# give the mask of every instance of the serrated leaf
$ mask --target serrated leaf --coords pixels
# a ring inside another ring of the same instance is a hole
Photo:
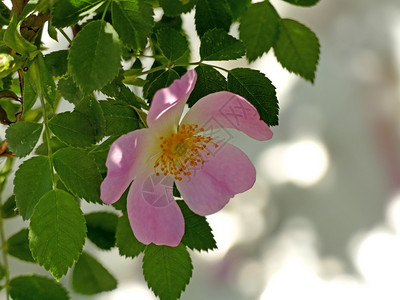
[[[72,25],[76,23],[81,19],[92,12],[102,4],[103,0],[63,0],[61,1],[55,1],[52,10],[52,24],[56,27],[60,28],[65,27]]]
[[[182,243],[192,250],[205,251],[212,250],[217,248],[216,242],[212,233],[212,230],[204,216],[200,216],[192,212],[188,207],[184,201],[177,201],[178,204],[183,214],[185,221],[185,231],[184,235],[182,239]]]
[[[59,280],[79,257],[82,251],[85,242],[86,232],[85,219],[79,205],[73,196],[62,190],[52,190],[43,196],[38,203],[32,216],[29,228],[29,247],[35,260],[47,270],[49,270],[55,278]]]
[[[50,138],[50,144],[51,152],[53,153],[62,148],[67,147],[67,145],[59,140],[57,137],[54,136]],[[38,146],[35,152],[37,155],[41,155],[48,156],[48,146],[47,142],[44,141],[43,143]],[[44,139],[46,138],[44,135]]]
[[[125,213],[124,215],[119,218],[118,221],[116,235],[116,245],[119,249],[119,255],[134,258],[144,251],[146,246],[138,241],[134,235],[131,228],[128,217]]]
[[[50,71],[52,75],[56,77],[60,77],[67,73],[67,64],[68,50],[58,50],[60,51],[55,51],[48,54],[44,56],[44,60]]]
[[[221,29],[216,28],[206,32],[201,39],[200,51],[200,55],[202,60],[232,60],[237,59],[241,57],[245,54],[245,48],[242,42],[229,35],[228,33]]]
[[[41,134],[43,126],[42,124],[23,121],[19,121],[21,122],[14,123],[9,126],[6,131],[6,137],[8,145],[13,153],[14,154],[19,157],[23,157],[31,153],[37,142]]]
[[[36,262],[35,261],[32,256],[31,252],[29,248],[29,242],[28,237],[29,231],[26,227],[9,238],[7,242],[7,248],[8,254],[9,254],[24,261],[32,262]]]
[[[107,173],[107,169],[105,165],[105,164],[111,144],[116,140],[116,136],[112,137],[110,137],[106,140],[102,142],[102,143],[95,146],[89,151],[89,154],[92,155],[101,174],[102,173]]]
[[[53,279],[48,278],[43,276],[35,275],[20,275],[22,276],[14,277],[10,282],[10,294],[13,300],[66,300],[70,299],[68,293],[64,287]]]
[[[11,195],[1,207],[1,217],[5,219],[10,218],[12,218],[18,215],[18,213],[15,200],[15,195]]]
[[[48,123],[50,130],[63,142],[69,145],[77,147],[88,147],[96,143],[96,137],[92,125],[88,119],[84,115],[79,112],[73,111],[75,112],[66,112],[55,115]]]
[[[159,0],[159,4],[163,9],[165,15],[171,17],[178,16],[183,13],[189,12],[194,6],[196,1],[194,0],[184,0],[186,1],[178,0]]]
[[[190,256],[186,248],[183,244],[179,244],[177,247],[159,246],[151,244],[146,247],[143,259],[143,274],[148,285],[153,291],[156,296],[160,297],[161,300],[175,300],[179,298],[181,294],[185,289],[191,278],[193,266],[192,265]]]
[[[196,84],[192,92],[189,97],[187,102],[190,107],[194,105],[198,100],[207,95],[216,92],[220,91],[227,90],[227,83],[225,77],[219,72],[211,66],[204,65],[200,65],[195,68],[197,75],[197,79]]]
[[[112,213],[104,212],[96,212],[85,215],[87,227],[87,236],[95,245],[104,250],[108,250],[115,246],[115,238],[118,219],[118,216]]]
[[[46,101],[53,107],[54,107],[56,98],[56,88],[54,80],[46,65],[42,55],[40,53],[37,57],[37,61],[39,74],[40,84],[42,94]]]
[[[115,278],[93,257],[86,252],[83,252],[78,261],[75,265],[72,275],[72,286],[75,292],[87,295],[91,295],[106,291],[114,290],[117,286],[117,282]]]
[[[282,0],[292,4],[300,6],[312,6],[318,3],[320,1],[318,0]]]
[[[220,28],[228,32],[232,21],[231,13],[230,8],[226,0],[221,0],[217,1],[213,0],[197,0],[196,5],[195,22],[197,34],[201,37],[207,31],[214,28]]]
[[[153,24],[154,26],[153,13],[151,5],[145,1],[133,0],[116,0],[112,2],[111,10],[113,26],[118,33],[123,43],[129,48],[137,51],[145,48],[148,38],[152,32]]]
[[[83,98],[83,94],[82,92],[73,80],[71,76],[70,76],[63,78],[58,81],[58,89],[62,97],[66,100],[75,105],[79,103],[82,99]]]
[[[308,28],[304,25],[294,20],[288,19],[282,19],[280,23],[280,30],[279,37],[274,46],[275,55],[280,63],[288,70],[299,75],[313,83],[314,81],[316,69],[318,63],[320,50],[320,45],[317,36]]]
[[[89,96],[82,99],[76,106],[74,111],[76,111],[84,115],[84,117],[88,120],[91,125],[96,142],[100,141],[104,137],[105,131],[105,120],[103,112],[99,103],[93,96]]]
[[[153,77],[151,81],[148,81],[144,87],[144,92],[145,98],[149,99],[151,101],[154,95],[159,89],[167,87],[172,84],[172,83],[175,79],[179,79],[180,77],[176,71],[172,69],[168,69],[158,74],[158,76],[154,78]]]
[[[246,56],[249,61],[253,61],[269,51],[269,50],[274,44],[278,37],[279,27],[279,16],[274,7],[267,1],[251,4],[241,18],[241,22],[239,28],[240,38],[245,44],[247,51]]]
[[[261,119],[271,126],[278,125],[278,120],[279,106],[274,87],[269,79],[262,73],[256,70],[245,68],[237,68],[229,71],[228,76],[228,90],[232,92],[240,95],[246,99],[252,104],[253,104],[258,111]]]
[[[83,150],[67,147],[59,150],[54,154],[53,159],[54,167],[61,180],[68,190],[70,191],[78,197],[90,202],[102,203],[100,199],[100,185],[102,181],[102,178],[99,172],[93,157]]]
[[[157,34],[157,38],[158,44],[163,55],[171,62],[173,62],[180,58],[188,49],[188,42],[185,36],[176,30],[171,28],[165,27],[158,30]]]
[[[52,189],[52,172],[49,157],[37,156],[25,161],[16,172],[14,180],[14,191],[16,203],[19,212],[23,219],[26,220],[30,218],[33,212],[35,206],[41,197],[46,193]]]
[[[81,30],[73,41],[69,53],[69,69],[74,80],[77,84],[85,93],[89,93],[95,90],[100,89],[118,75],[120,68],[121,52],[121,47],[118,35],[112,26],[107,22],[99,20],[91,22]]]

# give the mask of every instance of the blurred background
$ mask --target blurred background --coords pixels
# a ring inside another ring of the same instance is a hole
[[[245,151],[256,165],[258,175],[256,185],[247,192],[236,196],[223,210],[208,218],[213,230],[219,249],[209,253],[192,253],[194,269],[193,277],[182,298],[194,300],[211,299],[249,299],[272,300],[301,299],[365,299],[400,299],[400,136],[400,2],[396,0],[322,0],[316,6],[309,8],[296,7],[279,0],[271,0],[281,16],[296,19],[311,28],[321,40],[321,54],[314,85],[284,70],[276,61],[272,52],[256,61],[250,66],[265,73],[276,87],[280,106],[280,125],[273,128],[274,138],[268,142],[258,142],[236,132],[231,142]],[[141,272],[141,257],[131,261],[120,257],[117,249],[108,252],[98,251],[88,240],[85,246],[104,264],[119,281],[119,289],[88,298],[71,292],[71,299],[121,300],[130,299],[152,300],[157,298],[148,289]],[[33,272],[48,274],[42,269],[10,257],[12,275]],[[194,31],[193,14],[186,14],[183,21],[194,47],[200,43]],[[14,219],[6,222],[6,231],[10,235],[26,224]],[[247,65],[243,59],[232,64],[223,64],[229,68]],[[60,281],[70,288],[70,279],[67,275]],[[237,36],[237,28],[233,25],[231,33]],[[87,206],[86,211],[99,209]],[[13,188],[9,182],[9,194]]]

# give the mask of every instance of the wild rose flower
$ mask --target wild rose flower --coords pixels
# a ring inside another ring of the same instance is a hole
[[[179,244],[184,234],[184,219],[180,209],[173,196],[172,189],[174,180],[184,200],[192,211],[200,215],[212,214],[222,209],[235,194],[243,192],[251,188],[256,180],[255,168],[247,156],[236,147],[220,139],[207,135],[207,131],[225,128],[234,128],[257,140],[269,140],[273,135],[268,126],[261,120],[255,107],[241,96],[225,91],[213,93],[202,98],[192,107],[180,121],[186,102],[195,85],[197,77],[195,70],[191,70],[167,88],[159,90],[154,96],[147,118],[148,128],[136,130],[120,137],[111,145],[106,163],[108,173],[101,185],[101,198],[104,203],[111,204],[118,200],[132,182],[127,198],[127,212],[134,235],[141,243],[174,246]]]

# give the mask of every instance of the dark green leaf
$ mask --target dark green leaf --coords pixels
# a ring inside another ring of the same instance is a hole
[[[105,132],[105,120],[103,112],[99,103],[93,96],[88,96],[81,100],[79,104],[75,106],[75,111],[76,111],[84,115],[87,120],[89,121],[94,132],[95,140],[97,142],[101,140],[104,136]]]
[[[16,203],[19,213],[25,221],[30,218],[39,199],[52,188],[52,171],[48,157],[38,156],[25,161],[16,172],[14,180],[14,191]]]
[[[151,244],[146,247],[143,259],[143,274],[148,285],[158,297],[163,300],[174,300],[179,298],[181,294],[185,289],[191,278],[193,266],[192,265],[190,256],[186,248],[183,244],[179,244],[177,247],[159,246]]]
[[[70,299],[68,293],[62,285],[54,280],[49,278],[37,275],[22,275],[12,279],[10,282],[10,294],[13,300],[66,300]]]
[[[150,82],[146,83],[145,87],[144,88],[145,98],[152,100],[152,99],[154,95],[159,89],[167,87],[172,84],[173,81],[180,78],[177,72],[172,69],[167,69],[169,70],[164,71],[161,73],[155,78]]]
[[[164,56],[171,62],[175,61],[182,56],[188,49],[188,43],[186,37],[176,30],[171,28],[166,27],[161,29],[157,33],[157,38],[158,44]]]
[[[36,207],[31,219],[29,230],[29,246],[33,256],[38,263],[51,272],[54,277],[59,280],[79,257],[82,251],[85,242],[86,232],[85,219],[79,205],[73,196],[62,190],[52,190],[42,197]]]
[[[59,140],[57,137],[54,136],[50,138],[50,146],[52,151],[51,152],[53,153],[62,148],[67,147],[67,145]],[[48,147],[47,142],[43,142],[42,144],[38,146],[35,152],[38,155],[42,155],[47,156],[48,154]]]
[[[53,26],[51,20],[48,24],[48,35],[54,40],[58,42],[58,36],[56,28]]]
[[[9,22],[10,10],[3,2],[0,2],[0,26],[7,25],[8,25]]]
[[[130,225],[129,220],[126,214],[125,214],[119,218],[117,227],[116,236],[116,245],[119,249],[119,255],[133,258],[137,256],[144,251],[145,245],[139,242],[136,238],[133,233]]]
[[[196,4],[195,23],[197,32],[200,37],[207,31],[214,28],[220,28],[228,32],[232,21],[231,13],[230,8],[226,0],[221,0],[217,1],[213,0],[197,0]]]
[[[6,219],[8,218],[12,218],[18,215],[18,213],[15,200],[15,195],[11,195],[2,206],[1,209],[2,218]]]
[[[23,113],[24,117],[27,111],[28,112],[32,107],[35,103],[39,95],[40,86],[38,84],[39,78],[37,78],[37,74],[36,70],[37,66],[35,64],[31,64],[33,65],[28,69],[28,71],[24,73],[24,80],[23,101],[24,109]]]
[[[48,103],[49,103],[53,108],[55,103],[56,97],[56,88],[54,80],[46,65],[42,55],[40,53],[37,57],[37,61],[39,74],[41,90],[43,96]]]
[[[68,50],[58,50],[60,51],[55,51],[50,53],[45,56],[44,57],[45,62],[49,69],[52,75],[56,77],[60,77],[67,73],[67,64]]]
[[[185,1],[179,0],[159,0],[159,4],[163,9],[165,15],[168,16],[178,16],[182,13],[185,13],[190,11],[194,6],[196,1],[194,0],[183,0]]]
[[[116,0],[112,2],[111,12],[112,10],[112,20],[114,28],[118,33],[122,41],[128,48],[136,50],[142,50],[146,47],[147,39],[151,34],[154,23],[153,16],[153,11],[151,5],[145,1],[135,0]]]
[[[312,6],[318,3],[320,1],[318,0],[282,0],[292,4],[300,6]]]
[[[83,93],[82,92],[77,85],[76,85],[71,76],[60,79],[58,82],[58,89],[62,97],[66,100],[75,105],[79,103],[83,97]]]
[[[203,35],[201,39],[200,54],[202,60],[232,60],[237,59],[241,57],[245,54],[245,50],[244,46],[242,42],[229,35],[228,33],[221,29],[216,28],[208,31]]]
[[[318,39],[312,31],[304,25],[294,20],[288,19],[282,19],[280,25],[280,30],[279,37],[274,46],[275,55],[282,66],[290,71],[300,75],[307,80],[314,82],[315,74],[319,58],[320,46]]]
[[[99,3],[104,1],[102,0],[64,0],[60,1],[55,1],[52,11],[52,24],[57,27],[66,27],[72,25],[76,23],[81,19],[92,12],[97,8]]]
[[[231,8],[232,16],[233,21],[237,20],[245,11],[250,4],[251,4],[251,0],[227,0],[230,7]]]
[[[28,238],[29,230],[26,228],[21,230],[9,238],[7,242],[8,248],[7,246],[8,254],[9,254],[24,261],[32,262],[36,262],[35,261],[32,256],[31,252],[29,248],[29,242]]]
[[[118,219],[118,216],[112,213],[104,212],[96,212],[85,215],[87,227],[88,232],[87,233],[88,238],[97,246],[102,249],[107,250],[111,249],[115,244],[115,238]]]
[[[92,145],[96,142],[96,138],[94,130],[91,123],[86,116],[79,112],[73,111],[75,112],[66,112],[55,115],[48,123],[49,127],[54,134],[63,142],[69,145],[77,147],[88,147]]]
[[[113,27],[108,23],[104,21],[93,21],[88,24],[81,30],[73,41],[69,53],[69,69],[74,80],[77,84],[85,93],[89,93],[96,89],[100,89],[117,76],[120,69],[121,49],[119,38]]]
[[[197,75],[197,79],[196,84],[192,92],[189,97],[187,102],[189,106],[193,106],[198,100],[207,95],[216,92],[220,91],[227,90],[227,83],[225,77],[215,69],[213,67],[205,65],[201,65],[195,68]]]
[[[23,157],[31,153],[37,142],[41,134],[42,128],[42,124],[22,121],[14,123],[9,126],[6,131],[6,138],[11,151],[18,157]]]
[[[99,293],[105,291],[114,290],[117,286],[117,281],[96,259],[85,252],[83,252],[75,266],[72,275],[72,286],[74,290],[78,293],[87,295],[91,295]]]
[[[96,164],[98,168],[101,173],[106,173],[107,169],[105,165],[106,160],[111,144],[115,141],[116,137],[109,137],[109,138],[100,144],[93,147],[89,152],[89,154],[93,156],[95,160]]]
[[[258,111],[262,120],[271,126],[278,125],[278,120],[279,106],[274,87],[269,79],[262,73],[256,70],[244,68],[236,68],[228,72],[228,90],[232,92],[240,95],[246,99],[252,104],[253,104]]]
[[[204,216],[200,216],[192,212],[188,207],[184,201],[177,201],[178,205],[179,205],[184,216],[185,222],[185,231],[184,235],[182,239],[182,243],[186,245],[190,249],[199,251],[204,250],[206,251],[216,249],[217,247],[216,242],[212,233],[212,230]]]
[[[2,280],[5,276],[6,272],[4,267],[1,263],[0,266],[0,280]],[[2,288],[4,287],[0,287],[0,291]]]
[[[240,38],[245,44],[247,51],[246,55],[249,61],[253,61],[264,54],[268,52],[275,42],[278,37],[279,27],[279,16],[274,7],[267,1],[251,4],[247,10],[241,18],[241,21],[239,29],[240,34]]]

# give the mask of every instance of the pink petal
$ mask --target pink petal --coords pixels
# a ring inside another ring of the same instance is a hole
[[[243,192],[251,188],[255,182],[256,172],[254,166],[245,153],[231,144],[226,143],[217,149],[216,153],[203,157],[208,160],[202,166],[195,170],[191,170],[192,175],[184,178],[182,181],[177,181],[176,184],[184,200],[192,211],[200,215],[206,215],[214,213],[222,209],[235,194]]]
[[[257,140],[266,140],[271,139],[273,134],[267,124],[261,120],[257,110],[254,106],[241,96],[226,91],[222,91],[207,95],[199,100],[188,112],[182,121],[182,123],[189,124],[197,124],[207,130],[218,128],[233,128],[241,131],[253,138]]]
[[[148,129],[142,129],[140,130],[136,130],[120,137],[111,145],[106,162],[106,166],[108,170],[107,175],[101,185],[100,190],[101,188],[100,198],[104,203],[109,204],[116,202],[121,196],[132,181],[138,168],[140,167],[146,144]]]
[[[173,179],[169,176],[165,177],[152,175],[136,179],[133,183],[130,189],[127,200],[127,209],[130,222],[135,237],[141,242],[147,245],[151,243],[159,245],[166,245],[174,247],[178,245],[183,237],[185,225],[183,216],[179,207],[173,197],[172,190]]]
[[[169,87],[161,89],[155,93],[151,105],[147,118],[147,121],[149,128],[156,127],[163,129],[165,127],[176,128],[181,117],[186,102],[196,83],[197,75],[194,70],[190,70],[183,76],[179,79],[175,80]]]

